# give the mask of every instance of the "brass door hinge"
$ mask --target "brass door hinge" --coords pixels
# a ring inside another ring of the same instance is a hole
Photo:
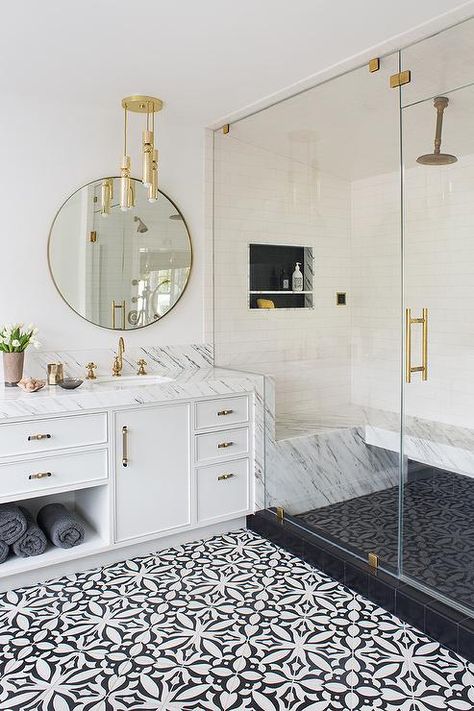
[[[380,60],[378,57],[370,60],[368,64],[368,68],[370,73],[374,73],[380,69]]]
[[[95,243],[97,240],[97,233],[95,230],[91,230],[89,234],[89,242],[91,243]]]
[[[284,508],[280,506],[276,507],[276,515],[279,520],[283,520],[284,518]]]
[[[408,83],[410,83],[411,79],[411,70],[406,70],[390,76],[390,88],[397,88]]]
[[[379,558],[377,554],[371,551],[368,555],[368,562],[369,566],[375,569],[379,568]]]
[[[225,135],[229,133],[230,131],[230,125],[228,124],[224,124],[222,128],[222,133]]]

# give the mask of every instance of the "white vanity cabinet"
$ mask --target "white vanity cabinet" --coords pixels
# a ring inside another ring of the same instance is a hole
[[[15,502],[26,507],[34,517],[46,503],[59,502],[78,515],[85,525],[85,541],[76,548],[60,549],[50,545],[42,555],[30,558],[18,558],[12,554],[0,566],[0,591],[155,550],[245,525],[245,515],[254,511],[255,434],[253,393],[240,391],[225,395],[201,396],[123,405],[117,402],[87,411],[32,416],[0,422],[0,503]]]
[[[191,481],[190,458],[190,406],[187,402],[118,412],[115,417],[115,446],[116,538],[118,542],[184,527],[190,524],[190,491]]]

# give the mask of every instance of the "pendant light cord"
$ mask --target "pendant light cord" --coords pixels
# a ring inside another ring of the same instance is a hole
[[[124,109],[124,156],[128,155],[127,154],[127,107],[125,104]]]

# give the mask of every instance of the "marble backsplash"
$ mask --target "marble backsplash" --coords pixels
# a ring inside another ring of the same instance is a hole
[[[194,370],[213,367],[214,363],[213,344],[202,343],[198,344],[145,347],[127,347],[123,357],[123,375],[130,375],[136,373],[138,368],[137,361],[143,359],[147,362],[146,369],[148,373],[159,373],[164,371],[176,373],[186,370]],[[48,363],[63,363],[65,374],[70,377],[79,377],[84,378],[86,374],[86,364],[92,361],[97,365],[96,376],[103,376],[111,375],[113,362],[117,349],[92,348],[81,350],[50,351],[46,350],[34,351],[30,348],[26,353],[24,373],[36,377],[46,377]]]

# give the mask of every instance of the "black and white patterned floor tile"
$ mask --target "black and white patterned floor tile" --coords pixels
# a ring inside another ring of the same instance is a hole
[[[0,595],[0,709],[14,711],[138,711],[145,708],[166,711],[260,710],[265,711],[435,711],[440,709],[471,711],[474,707],[474,666],[428,639],[387,612],[251,532],[241,531],[225,535],[27,588]]]

